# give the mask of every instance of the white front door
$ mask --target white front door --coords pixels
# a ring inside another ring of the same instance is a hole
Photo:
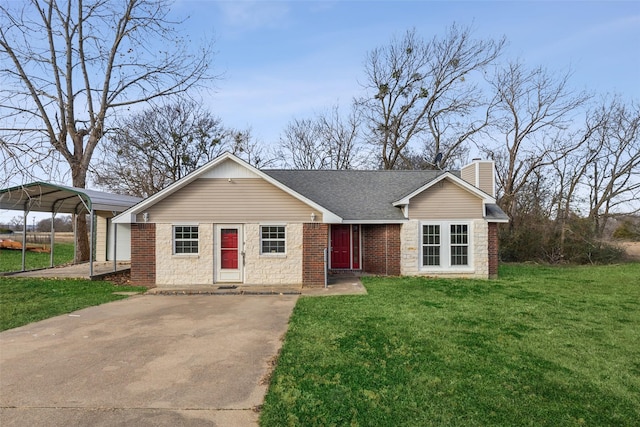
[[[216,270],[217,282],[243,282],[243,276],[244,257],[243,246],[242,225],[216,225],[216,238],[217,242],[216,249]]]

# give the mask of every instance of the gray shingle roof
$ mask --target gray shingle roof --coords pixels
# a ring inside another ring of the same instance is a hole
[[[486,219],[492,221],[501,222],[508,221],[509,219],[508,215],[496,204],[487,203],[485,206],[486,215]]]
[[[400,208],[392,206],[397,201],[434,179],[444,172],[428,170],[418,171],[370,171],[348,170],[261,170],[278,181],[348,221],[405,220]]]

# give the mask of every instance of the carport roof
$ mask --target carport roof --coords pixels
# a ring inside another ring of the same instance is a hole
[[[103,211],[122,212],[142,200],[137,197],[120,195],[82,188],[71,187],[43,182],[31,183],[4,189],[0,189],[0,209],[12,210],[79,214],[83,212],[89,212],[93,209]]]

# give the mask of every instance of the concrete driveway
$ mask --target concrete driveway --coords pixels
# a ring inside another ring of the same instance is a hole
[[[265,380],[270,370],[270,363],[279,350],[297,296],[163,296],[145,295],[89,308],[0,333],[0,426],[109,426],[124,425],[147,426],[256,426],[259,415],[255,408],[262,404],[267,387]]]

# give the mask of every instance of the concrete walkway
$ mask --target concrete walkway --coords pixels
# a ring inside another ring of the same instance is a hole
[[[23,277],[64,278],[89,278],[90,268],[89,262],[85,263],[42,269],[7,274],[8,276],[15,277]],[[114,271],[114,265],[112,261],[110,262],[94,262],[94,276],[98,276],[113,273]],[[130,269],[130,262],[116,262],[116,271],[122,271]]]
[[[267,285],[221,285],[178,287],[159,287],[150,289],[146,294],[159,295],[293,295],[316,296],[351,295],[361,295],[367,293],[366,289],[357,277],[346,276],[332,279],[327,287],[302,287]]]
[[[129,426],[256,426],[267,386],[271,365],[281,346],[291,312],[299,296],[294,295],[258,296],[245,295],[225,297],[141,295],[123,300],[85,309],[0,333],[0,426]]]

